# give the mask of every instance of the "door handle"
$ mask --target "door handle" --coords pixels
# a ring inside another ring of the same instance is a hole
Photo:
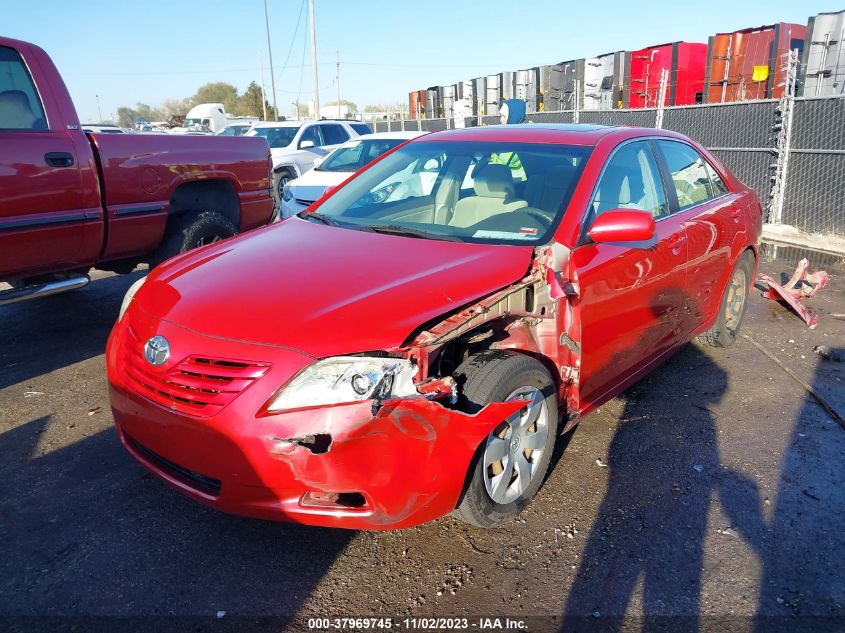
[[[74,163],[74,158],[72,154],[67,152],[49,152],[44,156],[46,164],[52,167],[71,167]]]

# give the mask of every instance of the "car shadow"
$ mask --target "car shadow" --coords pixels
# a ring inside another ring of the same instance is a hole
[[[103,354],[110,331],[117,318],[124,293],[133,282],[147,274],[147,270],[143,269],[124,276],[112,276],[93,280],[85,287],[79,290],[0,307],[0,323],[3,331],[4,343],[0,348],[0,389],[13,385],[87,359]]]
[[[0,499],[0,520],[5,538],[0,541],[0,612],[3,616],[96,615],[123,616],[172,615],[214,618],[216,614],[277,616],[279,627],[295,615],[355,533],[234,517],[209,509],[170,490],[135,462],[120,443],[113,428],[49,453],[41,449],[41,437],[50,434],[50,416],[32,420],[0,435]]]

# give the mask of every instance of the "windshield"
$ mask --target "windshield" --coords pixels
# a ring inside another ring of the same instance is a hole
[[[188,118],[184,120],[183,127],[195,127],[208,126],[210,123],[210,119],[206,118],[203,119],[199,118]]]
[[[420,142],[405,145],[365,170],[324,201],[314,219],[349,228],[476,243],[539,244],[549,240],[572,195],[590,151],[590,147],[563,145],[481,142]]]
[[[266,139],[271,148],[280,148],[287,147],[293,140],[299,128],[297,127],[261,127],[254,128],[245,134],[245,136],[260,136]]]
[[[408,139],[372,139],[368,140],[352,140],[334,152],[322,163],[316,169],[320,171],[353,172],[359,169],[387,151],[406,141]]]

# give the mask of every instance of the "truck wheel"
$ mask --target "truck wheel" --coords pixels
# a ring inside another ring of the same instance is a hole
[[[220,214],[215,212],[202,212],[195,214],[185,214],[173,216],[169,219],[164,238],[161,244],[150,261],[150,267],[153,268],[169,258],[192,249],[225,239],[236,234],[237,230],[231,222]]]
[[[728,347],[734,343],[745,316],[754,266],[754,256],[747,250],[741,257],[735,268],[729,281],[721,302],[717,319],[712,328],[697,337],[698,342],[715,347]]]
[[[539,490],[549,466],[557,433],[558,407],[556,388],[550,374],[538,360],[522,354],[497,350],[488,350],[472,356],[459,366],[455,374],[463,386],[462,392],[466,411],[475,412],[488,403],[513,400],[529,400],[528,405],[498,425],[480,445],[470,467],[464,492],[454,514],[459,518],[478,527],[494,528],[521,511]]]
[[[283,200],[282,199],[283,189],[285,185],[291,180],[295,179],[295,176],[292,171],[288,168],[283,168],[277,172],[277,193],[279,201]]]

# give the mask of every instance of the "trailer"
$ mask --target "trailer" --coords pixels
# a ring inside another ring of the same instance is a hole
[[[427,118],[425,117],[426,101],[426,90],[416,90],[409,93],[409,118],[414,120]]]
[[[467,101],[471,110],[473,116],[477,115],[474,82],[476,80],[466,80],[456,83],[456,91],[455,95],[456,101],[463,99]]]
[[[703,102],[704,82],[707,51],[707,45],[703,43],[674,42],[647,47],[630,53],[627,60],[623,93],[623,105],[627,108],[657,107],[658,103],[661,75],[664,70],[668,71],[668,81],[663,105],[689,105]]]
[[[566,61],[560,63],[562,75],[562,109],[566,110],[583,109],[583,95],[585,62],[585,58],[580,59]]]
[[[503,72],[497,74],[488,76],[486,83],[486,93],[485,112],[489,115],[499,115],[499,105],[503,100],[513,98],[515,94],[515,72]]]
[[[523,100],[526,104],[526,112],[538,112],[542,103],[540,96],[540,86],[539,67],[533,67],[528,69],[518,70],[515,74],[515,87],[514,94],[515,98]]]
[[[563,70],[561,65],[541,65],[538,70],[540,86],[539,87],[539,98],[538,111],[558,111],[563,109]]]
[[[441,114],[440,95],[438,86],[434,86],[426,89],[425,94],[425,118],[430,119],[435,118],[439,118]]]
[[[821,13],[810,18],[806,30],[806,40],[801,61],[801,83],[798,93],[806,97],[821,96],[845,96],[845,10],[833,13]]]
[[[454,104],[456,99],[457,87],[454,83],[450,85],[439,86],[438,91],[441,109],[437,118],[444,118],[452,119],[454,115]]]
[[[473,111],[476,116],[483,116],[487,114],[486,107],[487,77],[483,76],[471,80],[474,100]]]
[[[705,100],[709,103],[733,102],[757,99],[780,98],[784,90],[786,75],[786,60],[789,50],[803,51],[806,27],[799,24],[780,23],[753,28],[748,28],[728,33],[719,33],[709,38],[705,76]]]

